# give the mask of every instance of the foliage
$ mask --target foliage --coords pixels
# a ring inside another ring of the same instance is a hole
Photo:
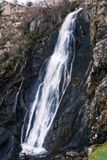
[[[33,21],[37,22],[35,24],[35,29],[36,33],[41,33],[51,28],[51,29],[58,25],[58,24],[62,23],[63,20],[67,13],[70,13],[68,12],[72,11],[72,7],[74,10],[74,7],[71,2],[70,0],[57,0],[59,1],[52,0],[51,3],[47,0],[45,0],[39,4],[34,5],[26,8],[26,10],[23,16],[22,23],[25,30],[25,34],[27,31],[27,33],[29,32],[29,28],[32,21]]]
[[[107,160],[107,142],[105,143],[99,147],[96,148],[89,157],[89,160]]]

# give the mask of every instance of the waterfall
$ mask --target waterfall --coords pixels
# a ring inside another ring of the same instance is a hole
[[[46,152],[46,151],[43,145],[44,145],[44,141],[47,134],[52,124],[59,107],[60,103],[65,92],[67,87],[71,80],[72,69],[75,56],[75,37],[74,35],[76,18],[78,13],[82,9],[79,9],[67,15],[64,22],[61,27],[56,45],[54,51],[52,55],[47,63],[46,72],[42,82],[39,83],[35,97],[33,104],[29,112],[28,124],[24,123],[23,127],[22,128],[22,140],[21,138],[22,153],[24,153],[32,155],[42,154]],[[24,126],[27,126],[25,132],[24,127]]]

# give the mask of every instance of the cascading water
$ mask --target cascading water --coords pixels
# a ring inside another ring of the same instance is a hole
[[[60,104],[62,98],[68,85],[71,80],[71,76],[73,64],[75,56],[75,39],[74,35],[76,18],[78,13],[81,9],[77,10],[72,13],[68,14],[61,28],[56,46],[53,54],[50,58],[48,62],[45,75],[42,82],[39,83],[36,95],[32,106],[30,110],[29,115],[28,124],[24,123],[22,130],[22,140],[21,138],[22,153],[24,153],[32,155],[42,154],[46,152],[46,151],[43,145],[44,143],[45,138],[52,124]],[[25,132],[24,131],[24,126],[26,126],[27,124],[27,128]]]

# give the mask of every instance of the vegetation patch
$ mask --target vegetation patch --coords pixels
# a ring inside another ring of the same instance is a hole
[[[93,151],[89,157],[89,160],[107,160],[107,142],[105,143],[99,147],[96,147],[94,151]]]

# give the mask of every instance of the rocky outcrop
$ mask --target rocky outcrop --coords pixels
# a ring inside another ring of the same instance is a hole
[[[106,120],[107,116],[106,112],[107,106],[106,98],[107,100],[107,91],[106,87],[107,83],[107,76],[106,78],[107,72],[107,48],[106,50],[107,42],[106,34],[107,22],[106,24],[107,16],[106,12],[107,8],[107,2],[105,1],[100,1],[94,5],[96,5],[96,12],[95,17],[92,21],[95,30],[92,30],[92,36],[94,31],[94,36],[92,42],[93,44],[94,42],[93,56],[94,62],[92,71],[90,75],[89,85],[88,89],[89,99],[88,103],[90,110],[90,128],[91,126],[90,133],[91,131],[90,138],[90,143],[102,143],[107,140],[107,135],[106,137],[107,131],[107,122]]]
[[[107,116],[106,112],[107,108],[107,72],[107,52],[106,47],[107,39],[103,39],[103,40],[97,43],[94,49],[94,56],[93,54],[94,60],[94,64],[93,69],[91,75],[91,80],[89,84],[88,92],[90,96],[90,116],[91,132],[90,139],[91,143],[94,142],[101,143],[107,140],[107,121]]]

